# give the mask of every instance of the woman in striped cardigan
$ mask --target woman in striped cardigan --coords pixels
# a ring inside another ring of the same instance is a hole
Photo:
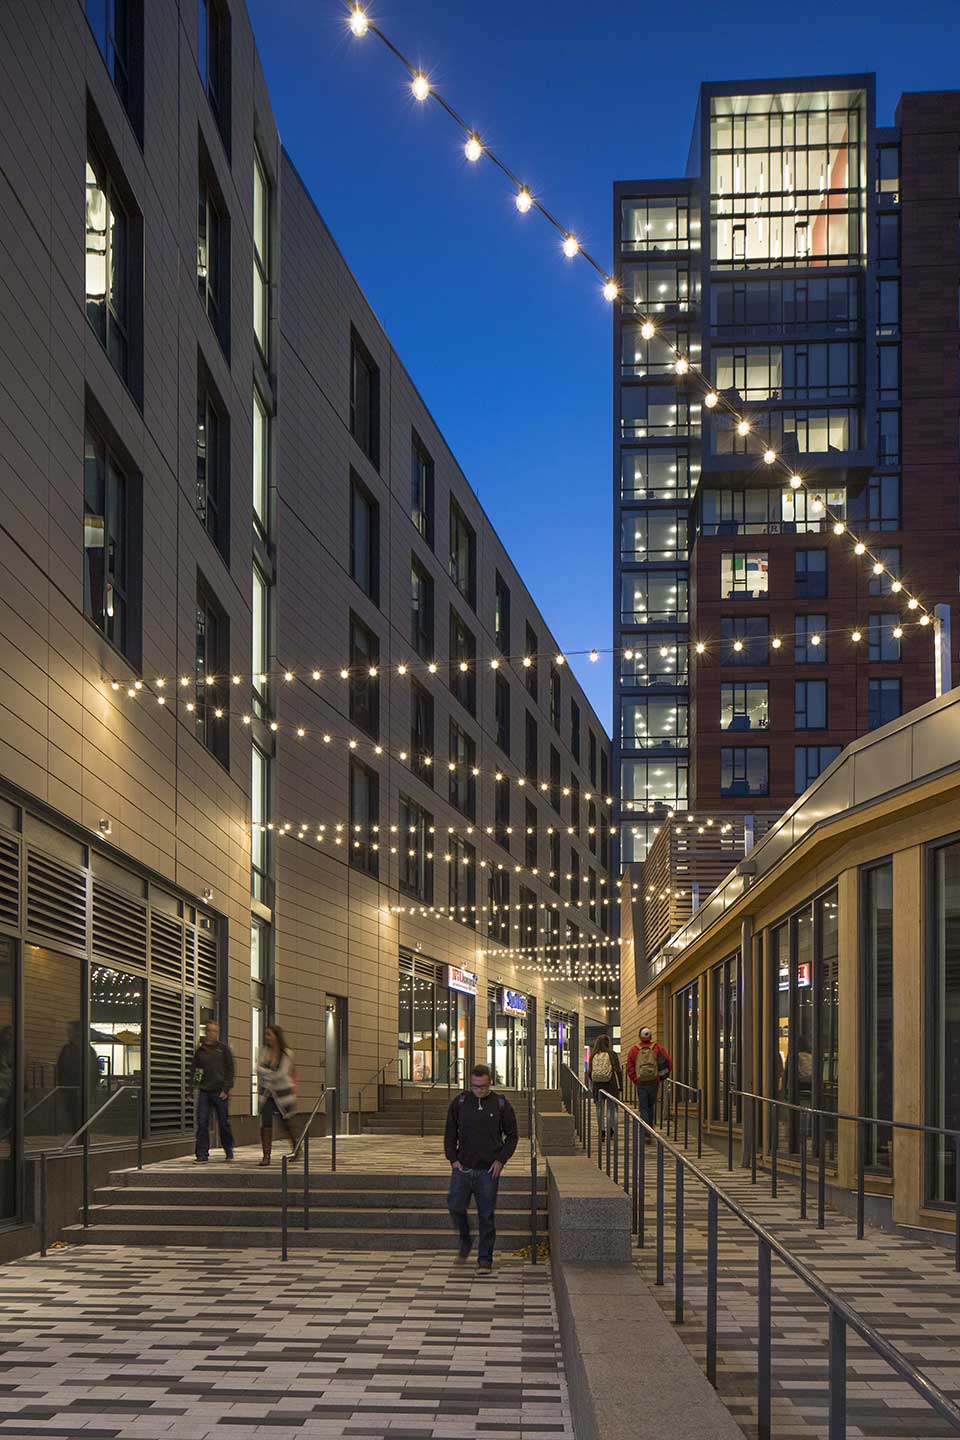
[[[270,1166],[274,1117],[278,1118],[290,1142],[291,1152],[295,1149],[295,1137],[290,1123],[297,1106],[292,1053],[287,1046],[283,1032],[278,1026],[269,1026],[265,1033],[265,1043],[258,1057],[257,1072],[260,1101],[260,1129],[263,1154],[260,1167]]]

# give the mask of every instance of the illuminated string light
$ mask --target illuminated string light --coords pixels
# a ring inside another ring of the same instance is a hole
[[[422,72],[418,72],[414,77],[412,83],[412,91],[414,98],[420,102],[426,101],[430,94],[430,86],[426,77]]]
[[[515,198],[516,209],[522,214],[526,214],[531,210],[533,203],[533,198],[529,190],[526,186],[522,186],[519,190]]]
[[[464,148],[466,159],[472,163],[476,163],[481,157],[483,153],[483,147],[479,139],[475,134],[470,134]]]
[[[356,6],[351,10],[350,21],[350,28],[354,36],[361,38],[367,34],[369,27],[369,22],[363,10],[360,6]]]
[[[574,235],[568,234],[564,240],[562,247],[564,255],[571,260],[576,257],[580,251],[580,244]]]

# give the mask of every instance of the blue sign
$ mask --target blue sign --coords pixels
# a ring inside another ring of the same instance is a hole
[[[528,1005],[527,996],[504,987],[500,991],[500,1009],[506,1015],[527,1016]]]

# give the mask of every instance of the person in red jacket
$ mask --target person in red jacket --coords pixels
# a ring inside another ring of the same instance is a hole
[[[670,1074],[672,1067],[670,1056],[662,1046],[654,1042],[651,1030],[644,1026],[639,1033],[639,1044],[632,1047],[629,1052],[626,1067],[628,1076],[636,1086],[637,1106],[642,1119],[652,1126],[655,1122],[657,1093],[660,1082]]]

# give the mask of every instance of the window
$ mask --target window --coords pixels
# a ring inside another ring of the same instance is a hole
[[[269,242],[271,205],[271,192],[266,170],[259,149],[254,145],[254,196],[253,219],[254,260],[253,281],[254,334],[264,359],[269,358]]]
[[[525,802],[525,866],[531,870],[536,870],[539,864],[538,851],[538,815],[537,808],[534,802],[528,799]]]
[[[258,713],[262,714],[267,698],[270,646],[270,583],[258,564],[253,564],[252,605],[252,664],[253,670],[252,683]]]
[[[495,639],[498,648],[503,655],[507,656],[511,655],[511,603],[510,590],[498,570],[495,577]]]
[[[548,952],[559,957],[561,943],[560,915],[557,908],[551,908],[547,914],[546,939]]]
[[[621,578],[621,623],[629,625],[644,625],[654,622],[674,624],[686,624],[688,617],[688,579],[685,572],[673,571],[648,571],[650,572],[624,574]]]
[[[552,828],[549,831],[549,878],[551,887],[556,891],[560,892],[560,835],[556,829]]]
[[[561,726],[561,679],[559,671],[555,666],[551,666],[550,671],[550,721],[555,730],[559,733]]]
[[[882,410],[878,411],[878,439],[877,462],[883,466],[897,466],[900,462],[900,410]]]
[[[570,790],[570,823],[575,834],[579,837],[581,828],[581,792],[579,779],[575,775],[571,775]]]
[[[510,944],[509,874],[504,870],[492,870],[489,877],[488,888],[488,935],[490,939],[505,945]]]
[[[826,616],[822,614],[800,615],[795,617],[794,660],[796,664],[825,663],[827,658],[827,646],[824,632],[826,627]]]
[[[625,563],[686,560],[688,552],[686,511],[656,509],[623,513],[621,517],[621,561]]]
[[[134,390],[131,362],[131,340],[133,328],[132,284],[138,258],[130,254],[134,236],[128,209],[118,193],[111,174],[98,153],[89,147],[86,164],[85,302],[87,319],[105,348],[113,365],[125,382]]]
[[[678,500],[688,498],[690,491],[690,463],[687,449],[658,446],[647,449],[623,450],[621,457],[621,495],[623,500]]]
[[[794,556],[794,593],[797,598],[824,598],[827,594],[828,575],[826,550],[797,550]]]
[[[203,581],[198,579],[195,642],[195,734],[200,741],[224,766],[229,766],[230,647],[228,618]]]
[[[349,716],[351,721],[373,738],[377,738],[379,730],[379,639],[358,617],[350,613],[349,650]]]
[[[509,683],[505,677],[498,672],[495,677],[495,710],[497,745],[508,757],[510,753],[510,731],[511,727],[510,710],[510,690]]]
[[[900,398],[900,346],[896,344],[878,345],[877,352],[878,362],[877,379],[880,402],[897,403]]]
[[[721,557],[721,598],[753,598],[768,593],[768,555],[764,552],[724,552]]]
[[[601,793],[605,796],[609,795],[610,785],[609,768],[610,770],[610,758],[608,750],[604,749],[601,753],[600,762],[600,785]]]
[[[876,561],[884,566],[884,570],[880,575],[872,574],[869,583],[869,594],[874,597],[883,596],[891,594],[894,580],[901,578],[901,547],[882,547],[874,550]]]
[[[551,744],[550,751],[550,771],[549,790],[551,803],[555,811],[559,814],[561,807],[562,784],[561,777],[561,761],[559,752]]]
[[[270,422],[266,407],[258,390],[254,387],[253,394],[253,514],[255,526],[265,538],[269,531],[269,472]]]
[[[571,724],[571,735],[570,746],[574,759],[579,763],[581,756],[580,707],[572,697],[570,702]]]
[[[455,919],[474,928],[477,924],[476,907],[476,849],[458,836],[452,836],[449,842],[449,909]]]
[[[476,534],[456,500],[450,496],[450,539],[449,572],[455,586],[472,608],[476,609]]]
[[[527,622],[525,636],[525,653],[523,664],[526,684],[528,692],[535,701],[538,699],[538,639],[536,633]]]
[[[742,986],[742,973],[739,953],[712,969],[713,997],[712,1019],[714,1030],[713,1058],[714,1062],[713,1115],[715,1120],[727,1120],[731,1099],[730,1090],[740,1087],[740,1064],[741,1034],[740,1005]],[[739,1096],[733,1101],[735,1121],[741,1120],[742,1102]]]
[[[877,151],[878,165],[877,192],[882,195],[891,197],[893,203],[899,203],[899,177],[900,155],[898,146],[880,146]]]
[[[892,613],[871,613],[868,619],[868,633],[869,641],[868,658],[871,663],[892,662],[899,662],[901,655],[900,639],[893,634],[900,624],[899,616]]]
[[[795,684],[794,719],[794,728],[799,730],[827,728],[827,680],[797,680]]]
[[[400,799],[400,827],[401,847],[399,885],[402,892],[422,903],[433,903],[433,817],[414,801],[401,794]]]
[[[930,853],[927,874],[929,929],[926,963],[926,1022],[923,1039],[926,1101],[923,1122],[941,1128],[960,1129],[960,1089],[955,1082],[955,1058],[960,1048],[960,846],[956,842],[935,847]],[[955,1147],[948,1137],[930,1136],[926,1143],[926,1200],[941,1203],[954,1203],[958,1184]]]
[[[868,683],[868,728],[873,730],[899,717],[901,713],[901,680],[897,678],[872,679]]]
[[[592,853],[596,854],[597,850],[597,806],[595,800],[588,800],[588,841],[589,847]]]
[[[451,720],[449,724],[449,755],[451,767],[449,774],[449,801],[456,809],[472,821],[476,819],[476,778],[473,772],[476,768],[476,741],[455,722]]]
[[[472,715],[476,715],[476,639],[451,606],[450,615],[450,689],[457,701]]]
[[[896,279],[880,279],[877,283],[877,331],[880,336],[893,336],[899,334],[900,320],[900,282]]]
[[[900,245],[900,225],[898,213],[880,212],[877,217],[877,257],[879,261],[895,262],[899,261]]]
[[[828,745],[824,746],[795,746],[795,794],[800,795],[812,784],[827,766],[833,762],[841,752],[842,747],[837,745]]]
[[[598,922],[598,880],[597,873],[594,869],[590,868],[588,872],[588,912],[590,920],[595,924]]]
[[[866,515],[868,528],[873,531],[899,530],[901,526],[901,484],[900,477],[896,475],[875,475],[869,479],[866,494]]]
[[[270,763],[266,754],[255,743],[252,747],[251,800],[251,891],[253,898],[267,903],[269,875],[269,832],[265,829],[270,813],[269,779],[270,773]]]
[[[230,486],[229,461],[229,422],[204,364],[198,356],[198,372],[196,466],[197,479],[196,504],[198,517],[216,547],[227,561],[229,556],[229,508]]]
[[[223,351],[227,355],[229,346],[230,252],[230,225],[225,203],[216,183],[209,158],[201,144],[199,155],[198,171],[197,287],[199,295]]]
[[[525,711],[525,778],[535,785],[538,781],[539,769],[538,726],[536,718],[530,711]]]
[[[601,814],[599,831],[600,835],[600,864],[605,871],[610,869],[610,836],[611,832],[610,825],[605,815]],[[601,918],[604,929],[609,929],[610,913],[609,905],[603,911]]]
[[[412,556],[411,565],[411,644],[418,655],[429,662],[434,658],[434,583],[432,578],[420,564],[416,558]]]
[[[634,199],[626,199],[621,202],[621,245],[624,252],[656,250],[677,251],[690,249],[689,232],[689,198],[685,196],[645,197]]]
[[[137,136],[142,141],[143,103],[142,88],[143,40],[143,13],[142,0],[84,0],[87,18],[112,80]]]
[[[355,474],[351,472],[350,491],[350,574],[360,588],[375,604],[379,604],[379,505]]]
[[[588,772],[591,783],[596,787],[597,781],[597,771],[598,753],[597,738],[595,732],[589,729],[588,758]]]
[[[767,682],[726,682],[721,684],[721,706],[720,723],[721,729],[742,731],[767,728],[769,721],[769,686]]]
[[[200,76],[228,154],[230,150],[230,75],[231,69],[229,12],[221,0],[198,0],[198,65]]]
[[[379,777],[375,771],[351,756],[349,776],[350,824],[350,853],[349,858],[351,866],[377,878],[379,871]]]
[[[860,1114],[892,1119],[895,1093],[893,1011],[893,866],[890,860],[860,870],[862,930],[861,934],[862,1050]],[[889,1171],[892,1167],[893,1151],[891,1129],[870,1126],[866,1133],[866,1163],[875,1168]]]
[[[511,814],[511,787],[508,780],[504,779],[494,784],[494,837],[498,844],[509,850],[510,844]]]
[[[769,750],[765,747],[721,747],[721,794],[725,796],[742,796],[767,795],[769,786]]]
[[[411,489],[410,514],[414,525],[428,545],[432,548],[434,539],[434,462],[416,432],[412,433],[411,454]]]
[[[580,868],[579,853],[571,847],[570,860],[571,869],[569,874],[570,892],[570,902],[578,906],[580,902]]]
[[[699,982],[695,981],[677,993],[674,1002],[676,1040],[674,1049],[675,1073],[679,1079],[682,1075],[682,1083],[697,1089],[699,1081]]]
[[[433,784],[434,737],[434,705],[432,696],[417,680],[410,680],[411,698],[411,769],[415,775],[432,788]]]
[[[134,503],[138,495],[124,467],[97,431],[88,421],[85,433],[83,490],[84,508],[83,528],[84,558],[84,612],[110,642],[134,664],[139,661],[138,598],[140,553],[139,526],[134,524]]]
[[[724,664],[743,665],[766,665],[769,658],[769,625],[768,616],[722,617],[721,623],[722,660]]]
[[[536,948],[538,936],[537,916],[538,912],[537,899],[535,892],[521,884],[519,888],[519,945],[521,949],[530,951]]]
[[[379,370],[356,331],[351,330],[350,415],[350,431],[355,441],[375,467],[379,467],[379,431],[380,415]]]

